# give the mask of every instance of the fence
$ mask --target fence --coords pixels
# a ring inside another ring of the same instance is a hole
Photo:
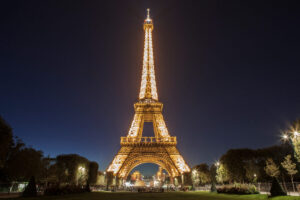
[[[0,184],[0,193],[16,193],[23,192],[25,188],[28,183],[29,182],[13,182],[9,184],[8,183],[6,184],[7,183]]]
[[[300,196],[300,182],[294,182],[294,186],[291,182],[286,182],[284,183],[280,183],[282,187],[288,194],[289,195],[296,196]],[[269,194],[269,192],[271,188],[271,183],[269,182],[265,183],[256,183],[254,184],[259,192],[263,194]],[[210,185],[199,186],[195,187],[195,190],[202,191],[210,191],[211,185],[209,184]],[[220,187],[222,185],[216,185],[216,187]]]

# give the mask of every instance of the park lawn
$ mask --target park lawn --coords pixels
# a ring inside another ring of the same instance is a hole
[[[153,199],[162,200],[263,200],[268,199],[267,195],[236,195],[220,194],[205,192],[176,192],[154,193],[143,193],[121,192],[91,192],[93,193],[74,194],[70,195],[54,196],[46,196],[31,198],[17,198],[24,200],[155,200]],[[285,197],[279,197],[271,198],[271,200],[300,200],[300,197],[293,197],[287,196]]]

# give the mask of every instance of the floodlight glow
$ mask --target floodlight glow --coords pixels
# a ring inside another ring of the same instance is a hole
[[[129,182],[125,182],[125,186],[128,187],[132,186],[133,185]]]
[[[195,169],[192,171],[194,175],[197,173],[197,170]]]
[[[80,170],[78,171],[85,172],[85,168],[81,166],[77,169]]]
[[[287,134],[283,134],[282,137],[283,140],[287,140],[288,139],[288,135]]]

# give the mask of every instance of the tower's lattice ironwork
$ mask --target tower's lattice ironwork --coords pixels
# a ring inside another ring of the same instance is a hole
[[[135,113],[127,137],[121,137],[121,147],[106,171],[111,172],[116,176],[123,179],[127,177],[130,171],[137,166],[144,163],[153,163],[157,164],[167,171],[170,177],[176,177],[190,171],[190,169],[176,147],[177,141],[175,136],[171,136],[168,130],[162,114],[163,105],[158,99],[155,75],[153,51],[152,39],[153,23],[149,13],[149,9],[147,9],[147,17],[144,22],[144,29],[145,35],[144,48],[143,65],[141,83],[138,102],[134,104]],[[142,135],[144,122],[152,122],[154,129],[154,137],[143,137]]]

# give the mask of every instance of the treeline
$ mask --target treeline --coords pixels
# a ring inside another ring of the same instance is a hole
[[[53,184],[74,184],[78,185],[95,184],[97,180],[98,169],[98,165],[96,162],[92,162],[81,156],[75,154],[59,155],[56,158],[44,157],[43,152],[27,146],[19,139],[13,135],[12,129],[0,115],[0,183],[23,182],[28,182],[32,176],[34,177],[37,183],[46,185]]]
[[[294,151],[291,145],[287,144],[283,144],[279,146],[274,146],[266,148],[254,150],[250,149],[234,149],[230,150],[220,158],[220,164],[224,165],[227,175],[227,181],[232,182],[254,182],[252,181],[264,182],[269,181],[273,178],[267,172],[266,168],[267,166],[267,160],[272,160],[275,165],[279,168],[280,172],[281,179],[285,180],[284,179],[290,175],[286,171],[281,164],[285,159],[286,156],[291,155],[294,163],[296,163],[296,159],[294,157]]]
[[[205,163],[200,164],[193,167],[191,175],[194,186],[203,185],[213,182],[224,183],[236,183],[234,182],[243,183],[268,182],[271,182],[274,176],[283,182],[289,182],[291,177],[291,173],[294,173],[291,178],[300,179],[298,172],[299,164],[294,156],[294,152],[293,147],[289,144],[281,144],[281,145],[258,149],[231,149],[221,156],[220,160],[210,166]],[[292,168],[295,171],[291,171]]]

